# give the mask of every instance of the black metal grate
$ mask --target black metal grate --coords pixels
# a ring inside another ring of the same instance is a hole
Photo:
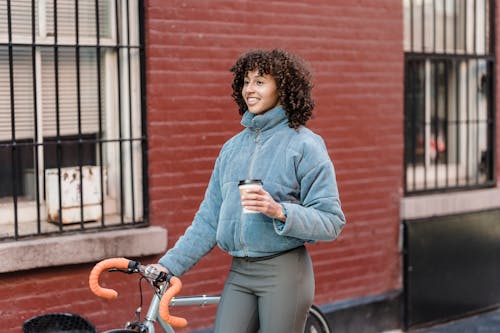
[[[495,177],[494,158],[495,112],[494,99],[495,85],[494,72],[495,68],[494,41],[494,1],[486,0],[459,0],[455,1],[421,0],[404,0],[405,56],[405,171],[404,182],[406,194],[412,194],[493,186]]]
[[[0,191],[0,215],[8,219],[0,225],[0,240],[92,229],[116,228],[147,225],[147,160],[145,154],[147,146],[145,117],[144,6],[143,1],[49,0],[42,2],[28,0],[12,1],[0,2],[0,135],[0,181],[3,185]],[[69,196],[62,191],[66,166],[75,169],[78,189],[76,203],[72,208],[80,212],[70,222],[66,222],[63,204]],[[99,175],[96,190],[98,218],[87,217],[86,198],[91,190],[82,177],[89,166]],[[58,206],[56,219],[47,224],[48,191],[58,191],[55,201]],[[46,177],[49,170],[56,170],[57,182],[51,185]]]

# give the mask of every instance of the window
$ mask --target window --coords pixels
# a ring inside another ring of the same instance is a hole
[[[22,0],[16,1],[0,0],[0,160],[0,239],[17,239],[28,236],[88,229],[117,228],[145,224],[146,181],[144,148],[146,144],[143,100],[144,93],[143,36],[143,2],[136,0],[123,1],[111,0]]]
[[[405,193],[410,194],[425,192],[476,188],[494,185],[494,92],[493,88],[495,63],[492,40],[494,5],[488,0],[404,0],[405,96]]]

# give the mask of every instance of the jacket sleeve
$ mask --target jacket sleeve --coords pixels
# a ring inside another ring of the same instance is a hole
[[[341,208],[334,167],[329,157],[325,145],[320,145],[319,149],[313,149],[303,155],[297,167],[297,176],[300,186],[300,203],[281,202],[286,212],[286,222],[274,221],[276,232],[281,235],[295,237],[309,241],[332,240],[338,236],[346,223],[344,214]]]
[[[213,249],[216,243],[216,236],[217,226],[221,203],[221,195],[219,177],[219,158],[216,163],[203,200],[196,214],[192,223],[186,230],[176,243],[159,261],[160,264],[168,269],[173,274],[177,276],[181,276],[199,261],[205,255]]]

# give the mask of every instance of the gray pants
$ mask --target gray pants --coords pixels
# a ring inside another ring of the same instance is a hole
[[[260,327],[260,333],[302,333],[304,329],[308,310],[313,301],[315,284],[311,260],[305,246],[271,259],[253,262],[240,258],[234,258],[231,267],[222,295],[221,302],[218,307],[214,331],[216,333],[256,333]]]

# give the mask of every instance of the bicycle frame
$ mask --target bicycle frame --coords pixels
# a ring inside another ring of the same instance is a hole
[[[159,295],[155,293],[153,296],[151,303],[146,314],[144,322],[144,326],[148,329],[148,333],[155,333],[155,329],[154,324],[157,320],[161,327],[165,333],[175,333],[174,328],[163,320],[158,314],[159,313],[158,308],[159,308],[160,298],[163,294],[168,285],[165,284],[160,287]],[[214,296],[200,295],[198,296],[190,296],[174,297],[170,302],[170,306],[196,306],[194,305],[202,306],[212,304],[218,304],[220,300],[220,296]]]
[[[95,265],[89,276],[89,286],[93,293],[100,297],[108,299],[114,299],[119,295],[115,290],[101,287],[99,284],[99,276],[103,271],[110,270],[116,270],[129,274],[134,273],[138,273],[149,282],[149,283],[155,290],[148,309],[143,321],[140,320],[140,308],[136,311],[137,319],[135,322],[128,322],[125,329],[115,329],[106,331],[107,333],[128,332],[140,332],[155,333],[155,323],[158,322],[164,333],[175,333],[174,327],[186,327],[187,321],[183,318],[170,315],[169,311],[169,307],[181,306],[202,306],[212,304],[218,304],[221,296],[194,295],[196,296],[181,296],[175,297],[180,291],[182,287],[180,279],[160,271],[152,266],[144,266],[137,262],[124,258],[111,258],[102,261]],[[331,332],[327,321],[317,306],[312,305],[309,311],[308,318],[306,324],[306,332],[323,333],[327,333]]]
[[[160,297],[156,292],[153,296],[152,300],[145,317],[144,321],[144,325],[147,329],[149,333],[155,333],[155,329],[154,324],[157,319],[162,329],[167,333],[175,333],[173,329],[170,325],[166,323],[158,316],[159,310],[160,298],[163,294],[167,286],[166,284],[160,287]]]

